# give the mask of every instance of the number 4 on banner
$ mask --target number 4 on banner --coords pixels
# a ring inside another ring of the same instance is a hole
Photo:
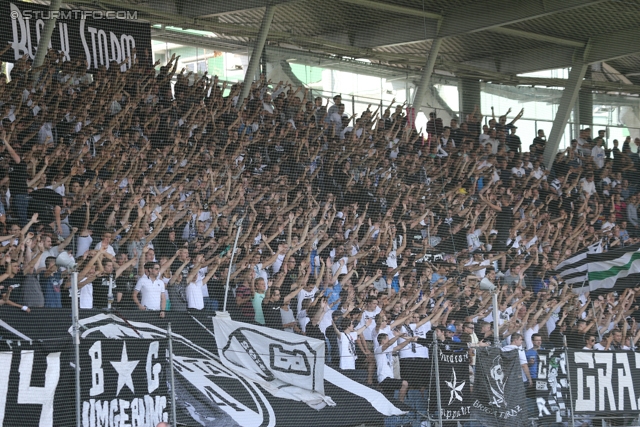
[[[40,427],[49,427],[53,426],[53,407],[55,392],[60,376],[60,352],[50,353],[47,357],[47,368],[45,376],[45,383],[44,387],[34,387],[30,386],[33,366],[34,350],[21,351],[21,359],[19,367],[20,374],[17,404],[37,404],[42,405],[42,409],[39,424]],[[10,369],[0,373],[0,427],[3,427],[10,370]],[[0,366],[11,366],[12,353],[0,353]]]

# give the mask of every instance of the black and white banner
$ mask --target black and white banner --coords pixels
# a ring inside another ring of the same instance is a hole
[[[440,399],[442,407],[442,416],[444,420],[467,419],[470,417],[471,400],[471,394],[469,376],[469,356],[468,351],[456,352],[446,351],[439,347],[438,350],[438,362],[440,385]],[[434,393],[436,389],[432,383],[431,389]]]
[[[568,420],[570,416],[570,394],[568,376],[568,369],[566,361],[566,354],[563,349],[553,350],[537,350],[537,377],[534,381],[537,413],[537,418],[552,423],[561,423]]]
[[[525,391],[522,379],[522,368],[519,363],[519,356],[517,350],[505,352],[498,348],[490,347],[476,348],[476,369],[474,387],[474,397],[471,411],[473,417],[486,425],[494,427],[523,427],[528,425]]]
[[[213,320],[216,342],[220,359],[225,366],[257,382],[275,396],[302,401],[319,410],[327,405],[336,405],[332,400],[324,395],[324,378],[325,342],[292,333],[234,321],[228,316],[217,315]]]
[[[618,413],[619,415],[640,412],[640,354],[628,351],[581,351],[569,350],[569,362],[575,414]]]
[[[71,339],[58,342],[57,348],[49,349],[41,343],[21,343],[15,342],[10,347],[9,351],[0,351],[0,427],[21,426],[40,426],[69,425],[69,413],[63,413],[60,408],[69,408],[69,401],[73,406],[74,399],[73,388],[64,387],[63,373],[65,369],[64,354],[66,349],[71,349]]]
[[[384,417],[405,414],[380,392],[352,380],[335,370],[325,366],[321,385],[308,378],[298,381],[298,391],[311,384],[317,391],[305,390],[310,395],[321,395],[318,390],[323,390],[335,405],[318,410],[300,399],[282,398],[266,386],[263,378],[253,379],[219,356],[211,318],[206,315],[168,312],[165,319],[159,319],[156,314],[137,311],[108,314],[95,310],[82,310],[81,386],[82,394],[82,426],[153,426],[171,412],[168,379],[166,345],[168,323],[171,322],[177,419],[179,425],[211,427],[273,427],[277,425],[348,426],[363,424],[383,424]],[[33,426],[46,427],[75,425],[75,372],[72,365],[74,350],[70,337],[70,313],[63,309],[33,309],[28,316],[18,309],[0,306],[0,394],[0,427]],[[274,376],[287,372],[297,378],[301,372],[319,372],[307,351],[315,350],[321,364],[323,355],[315,349],[315,342],[311,342],[306,351],[296,345],[289,348],[275,338],[273,347],[274,365],[281,370],[271,369],[271,362],[265,365]],[[254,337],[249,335],[248,341],[233,335],[231,348],[237,343],[256,345]]]
[[[74,61],[79,59],[86,63],[89,71],[95,70],[101,66],[109,67],[111,60],[120,63],[127,61],[122,66],[123,70],[131,67],[131,58],[135,54],[139,63],[152,66],[150,27],[149,23],[135,22],[137,15],[131,11],[119,10],[90,12],[79,10],[61,8],[59,12],[49,47],[62,53],[65,61]],[[14,62],[26,55],[33,59],[37,50],[40,38],[44,30],[45,22],[53,17],[47,6],[8,0],[0,0],[0,49],[4,49],[8,42],[12,46],[0,59],[7,62]]]
[[[82,340],[80,353],[81,383],[82,427],[107,426],[111,427],[128,426],[154,426],[163,421],[167,422],[169,412],[165,372],[167,340],[152,340],[130,339],[120,340],[103,339],[95,341]]]

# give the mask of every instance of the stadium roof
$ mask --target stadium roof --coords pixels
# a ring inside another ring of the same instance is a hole
[[[421,74],[434,38],[442,40],[435,66],[436,74],[464,76],[505,84],[532,84],[517,75],[540,70],[569,67],[577,60],[606,65],[586,75],[593,89],[612,91],[624,88],[624,92],[639,92],[626,85],[640,84],[640,29],[637,23],[640,17],[640,0],[321,0],[271,0],[277,6],[267,39],[267,54],[282,59],[313,58],[321,65],[330,62],[355,61],[354,67],[365,67],[387,77]],[[101,9],[125,8],[139,11],[139,17],[164,27],[154,29],[153,36],[160,40],[205,46],[215,49],[247,52],[247,46],[251,46],[259,30],[267,2],[262,0],[78,0],[66,3]],[[167,30],[166,26],[207,31],[212,33],[210,37]]]

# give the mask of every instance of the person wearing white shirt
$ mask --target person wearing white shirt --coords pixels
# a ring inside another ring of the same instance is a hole
[[[507,345],[501,349],[506,352],[513,350],[518,350],[519,362],[522,368],[522,374],[523,382],[528,383],[529,388],[533,386],[533,384],[525,351],[523,348],[524,339],[522,335],[518,333],[514,333],[511,337],[511,344]]]
[[[99,251],[102,247],[106,248],[105,252],[105,256],[115,262],[115,251],[110,244],[112,237],[112,232],[104,232],[102,236],[102,240],[95,246],[95,250]]]
[[[339,333],[340,355],[340,361],[339,365],[341,370],[355,370],[355,362],[357,358],[356,349],[356,342],[359,335],[363,333],[366,328],[371,324],[371,320],[368,320],[361,328],[356,330],[355,326],[359,321],[343,318],[341,324],[342,332]]]
[[[205,308],[203,291],[206,286],[203,282],[203,277],[201,277],[201,273],[202,269],[198,269],[194,268],[189,274],[186,280],[188,284],[185,290],[185,294],[187,302],[187,307],[190,309],[201,310]]]
[[[595,194],[596,193],[596,189],[594,181],[594,177],[592,173],[588,173],[586,177],[581,180],[581,189],[585,196],[591,196]]]
[[[400,332],[394,331],[394,337],[390,339],[388,334],[382,333],[377,336],[377,345],[374,352],[376,362],[378,383],[383,392],[387,395],[392,395],[397,390],[399,390],[398,400],[404,402],[405,397],[408,390],[408,381],[401,379],[394,378],[393,359],[393,354],[399,351],[410,343],[415,341],[418,337],[413,337],[409,339],[405,338],[404,342],[399,345],[394,345],[398,339],[402,336]]]
[[[603,169],[605,162],[605,151],[601,144],[603,143],[602,139],[596,138],[596,144],[591,150],[591,156],[594,162],[598,169]]]
[[[163,281],[157,277],[160,270],[160,265],[156,262],[147,262],[144,266],[146,274],[139,279],[136,285],[132,296],[134,303],[138,306],[140,310],[149,310],[160,311],[160,317],[164,319],[166,306],[165,286]],[[142,291],[142,297],[139,301],[139,295]]]
[[[545,172],[542,168],[539,161],[535,161],[533,166],[534,166],[531,172],[531,177],[538,180],[541,179],[546,180],[547,178]]]

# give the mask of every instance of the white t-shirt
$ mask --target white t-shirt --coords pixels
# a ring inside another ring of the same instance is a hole
[[[376,332],[375,329],[372,335],[374,344],[374,348],[380,347],[380,345],[378,342],[378,336],[381,334],[386,334],[389,338],[393,338],[393,333],[390,327],[390,325],[387,325],[386,327]],[[391,346],[391,347],[395,347],[397,345],[397,341],[395,341]]]
[[[141,293],[140,303],[149,310],[161,310],[161,296],[165,290],[165,286],[163,281],[159,279],[153,281],[145,275],[140,278],[135,286],[134,290]]]
[[[356,329],[358,329],[364,326],[367,319],[371,319],[372,321],[370,325],[364,330],[363,334],[366,341],[370,341],[374,338],[373,336],[375,329],[376,325],[375,318],[377,314],[381,312],[380,307],[376,307],[375,311],[364,311],[362,318]]]
[[[356,332],[346,333],[342,332],[340,335],[340,369],[348,369],[352,370],[355,369],[355,362],[357,358],[356,351],[356,343],[358,335]]]
[[[193,309],[202,310],[204,307],[204,301],[202,291],[203,285],[201,281],[197,280],[196,282],[189,283],[185,290],[185,293],[187,301],[187,305],[189,309]]]
[[[532,348],[533,348],[532,337],[532,335],[539,332],[539,326],[537,323],[533,328],[527,329],[524,334],[524,338],[527,351],[528,350]]]
[[[506,346],[501,349],[506,352],[509,351],[514,350],[514,349],[518,350],[519,362],[521,366],[524,365],[528,364],[528,363],[524,349],[520,346],[516,346],[511,344]],[[525,373],[524,374],[524,370],[522,370],[522,374],[523,382],[527,382],[528,380]]]
[[[311,291],[307,291],[306,289],[302,289],[298,295],[297,310],[298,313],[302,311],[302,304],[305,299],[313,299],[315,295],[318,291],[318,287],[314,287]]]
[[[92,237],[90,236],[78,236],[77,241],[77,245],[76,258],[78,258],[82,256],[85,252],[89,250],[93,241]]]
[[[107,249],[106,250],[107,253],[115,257],[116,254],[115,251],[111,245],[108,245]],[[100,250],[102,246],[102,242],[100,242],[95,246],[95,250]]]
[[[79,309],[93,309],[93,283],[89,283],[82,287],[79,291],[80,298],[79,299]]]
[[[389,346],[386,350],[382,350],[382,346],[377,346],[374,351],[377,369],[377,376],[379,384],[387,378],[394,378],[393,365],[393,358],[392,356],[393,346]]]
[[[46,267],[46,258],[51,257],[57,257],[60,253],[58,246],[53,246],[49,249],[44,251],[41,257],[37,269],[41,269]]]
[[[399,355],[400,358],[429,358],[429,353],[428,348],[416,343],[410,343],[400,350]],[[431,330],[431,323],[428,322],[418,328],[417,329],[415,323],[408,325],[403,325],[403,331],[407,333],[409,337],[413,336],[417,336],[421,338],[426,338],[426,333]],[[401,338],[397,340],[397,344],[402,344],[405,340]]]

